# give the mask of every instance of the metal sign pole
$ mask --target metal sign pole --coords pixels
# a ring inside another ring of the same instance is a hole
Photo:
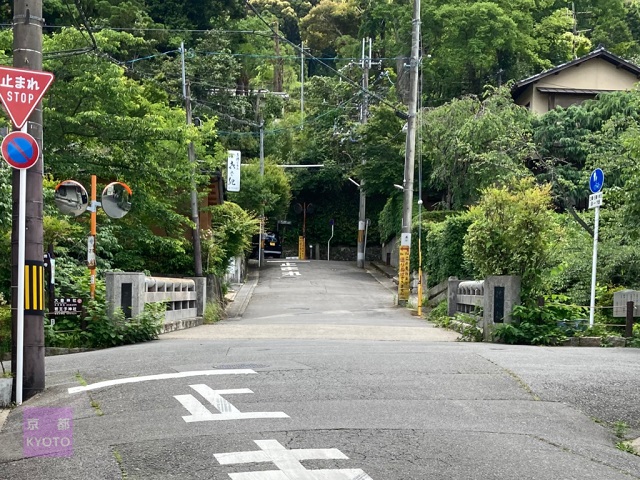
[[[17,308],[16,371],[16,404],[21,406],[23,398],[24,341],[24,317],[25,295],[25,255],[26,233],[26,207],[27,169],[20,169],[19,176],[19,201],[18,224],[18,277]],[[27,133],[27,123],[21,129],[22,133]]]
[[[590,209],[595,207],[595,216],[593,253],[590,306],[590,313],[589,326],[594,327],[595,307],[596,273],[597,263],[597,253],[600,205],[602,205],[602,190],[604,183],[604,173],[600,168],[596,168],[590,176],[589,183],[589,187],[592,193],[589,198],[589,207]]]
[[[96,247],[97,225],[97,175],[91,175],[91,198],[90,235],[88,241],[88,253],[87,251],[88,266],[90,273],[90,295],[91,299],[95,299],[96,277]]]
[[[597,258],[598,235],[599,221],[599,217],[600,207],[596,205],[595,210],[594,240],[593,248],[592,271],[591,287],[590,310],[589,326],[594,327],[595,307],[596,274]]]

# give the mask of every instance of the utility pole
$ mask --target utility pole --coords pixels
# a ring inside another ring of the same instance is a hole
[[[300,92],[301,96],[300,97],[301,121],[301,131],[304,127],[304,47],[304,42],[301,42],[300,53],[300,83],[301,81]]]
[[[357,268],[365,268],[365,243],[364,239],[365,235],[366,213],[366,194],[364,186],[365,181],[361,178],[359,189],[359,216],[358,227],[357,250]],[[366,55],[366,40],[362,38],[362,92],[363,90],[360,115],[360,123],[364,125],[368,120],[368,80],[371,61],[371,40],[369,37],[369,56]],[[363,155],[362,162],[363,166],[366,163],[366,159]]]
[[[24,311],[24,335],[23,348],[20,355],[23,360],[23,375],[13,383],[12,398],[19,404],[23,398],[27,399],[44,390],[45,385],[44,334],[44,309]],[[42,0],[14,0],[13,35],[13,67],[34,70],[42,70],[42,28],[44,21],[42,17]],[[27,200],[25,214],[25,246],[24,259],[26,265],[33,265],[41,272],[44,268],[43,231],[43,160],[41,155],[35,165],[26,172],[26,196]],[[20,171],[14,168],[12,180],[12,355],[12,371],[17,372],[18,356],[17,347],[18,309],[25,306],[18,304],[18,257],[20,176]],[[27,132],[36,139],[42,152],[43,128],[42,130],[43,116],[40,104],[31,115],[25,127]],[[21,391],[17,393],[17,384],[21,384]]]
[[[274,43],[275,57],[274,68],[274,92],[283,92],[283,60],[280,55],[280,48],[279,27],[277,19],[274,25]]]
[[[192,166],[191,191],[191,215],[194,226],[192,231],[194,254],[194,268],[195,276],[199,277],[203,276],[199,218],[199,211],[197,187],[195,179],[196,167],[196,161],[193,141],[188,144],[188,158]],[[187,125],[192,125],[192,119],[190,84],[186,80],[186,75],[184,49],[184,44],[182,41],[181,46],[182,76],[183,86],[183,94],[185,102],[186,116],[186,121]]]
[[[403,212],[399,268],[398,297],[398,304],[405,306],[409,298],[410,286],[410,278],[409,263],[411,244],[412,211],[415,157],[417,108],[418,98],[419,53],[420,31],[420,0],[414,0],[412,27],[412,41],[410,63],[410,80],[408,114],[408,119],[403,188]]]
[[[259,162],[261,181],[264,177],[264,121],[260,102],[261,98],[260,96],[261,92],[259,90],[257,100],[257,106],[259,117],[258,116],[259,136]],[[264,218],[264,201],[261,202],[260,223],[260,236],[258,244],[258,266],[261,267],[263,258],[263,248]]]

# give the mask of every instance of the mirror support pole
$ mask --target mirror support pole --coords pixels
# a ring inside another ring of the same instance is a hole
[[[90,293],[91,299],[95,299],[96,273],[95,243],[97,232],[97,204],[96,200],[97,192],[97,179],[96,175],[91,175],[91,207],[90,236],[88,240],[88,266],[90,273]]]

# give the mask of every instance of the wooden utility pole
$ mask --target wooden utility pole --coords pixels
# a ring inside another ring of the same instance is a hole
[[[14,0],[13,33],[13,67],[34,70],[42,70],[42,28],[44,21],[42,17],[42,0]],[[43,228],[43,161],[41,155],[35,165],[27,170],[25,224],[25,264],[31,266],[35,271],[44,271]],[[42,310],[25,310],[24,319],[24,336],[22,390],[21,397],[27,399],[44,390],[45,385],[44,336],[44,303]],[[20,172],[14,168],[12,180],[12,328],[12,371],[17,372],[17,309],[25,307],[17,303],[18,277],[18,259]],[[36,139],[42,152],[43,122],[42,107],[38,105],[26,124],[27,132]],[[16,401],[16,386],[18,382],[14,380],[12,396]]]
[[[398,305],[406,305],[409,298],[410,282],[409,262],[411,243],[412,211],[415,158],[416,130],[418,95],[418,83],[420,56],[419,48],[420,34],[420,0],[414,0],[412,27],[412,41],[410,63],[410,81],[406,146],[403,188],[403,214],[401,234],[401,240],[398,283]]]

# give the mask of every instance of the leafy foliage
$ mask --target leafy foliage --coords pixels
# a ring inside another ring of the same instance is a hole
[[[469,215],[472,221],[464,241],[464,255],[472,264],[476,274],[481,278],[491,275],[517,275],[522,277],[523,296],[526,299],[532,299],[542,290],[544,274],[550,267],[551,254],[557,237],[557,231],[551,207],[550,186],[536,186],[531,179],[524,179],[509,186],[485,189],[479,204],[470,208]]]
[[[229,266],[231,259],[236,256],[242,256],[251,249],[251,239],[252,235],[259,232],[259,220],[254,216],[248,213],[239,206],[231,202],[226,202],[220,206],[211,207],[212,221],[212,229],[202,232],[203,270],[207,273],[223,276]]]
[[[276,219],[282,219],[289,208],[291,197],[291,190],[288,177],[281,168],[273,164],[266,164],[264,168],[264,176],[260,175],[259,164],[253,163],[241,168],[241,187],[240,192],[228,192],[229,199],[236,203],[245,210],[260,216],[263,210],[265,217]]]
[[[451,215],[442,222],[433,224],[428,231],[425,243],[426,247],[424,256],[425,268],[428,273],[428,286],[437,285],[451,276],[455,276],[462,279],[472,277],[469,265],[464,262],[463,246],[465,236],[472,222],[468,215]]]
[[[55,347],[74,348],[78,347],[95,348],[104,348],[147,341],[156,339],[162,328],[166,307],[164,303],[145,304],[145,311],[134,319],[126,320],[120,309],[113,317],[107,316],[104,304],[96,302],[89,302],[85,319],[86,329],[80,326],[77,319],[66,318],[56,322],[55,326],[45,325],[45,345],[49,347]]]
[[[568,336],[573,336],[580,324],[577,320],[584,319],[587,312],[585,308],[558,302],[547,303],[544,307],[515,306],[512,313],[513,323],[500,325],[495,328],[494,337],[499,341],[511,344],[549,345],[558,345],[565,341]]]
[[[6,304],[4,297],[0,293],[0,366],[2,369],[2,375],[6,374],[5,368],[3,362],[5,354],[11,352],[11,321],[12,323],[10,306]]]

